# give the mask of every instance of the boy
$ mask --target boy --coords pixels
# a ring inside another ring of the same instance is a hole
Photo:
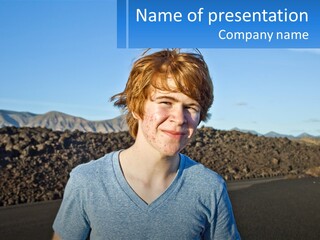
[[[112,97],[115,105],[126,110],[130,134],[136,139],[130,148],[107,154],[99,160],[80,165],[73,170],[65,190],[63,201],[53,226],[56,239],[86,239],[90,234],[90,239],[129,239],[137,240],[148,239],[152,240],[227,239],[240,239],[235,222],[225,184],[220,176],[184,155],[180,153],[193,136],[199,123],[207,119],[208,111],[213,101],[213,88],[207,65],[200,53],[184,53],[176,49],[164,50],[143,56],[134,63],[124,91]]]

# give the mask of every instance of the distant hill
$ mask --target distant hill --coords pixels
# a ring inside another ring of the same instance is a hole
[[[253,130],[246,130],[237,128],[234,128],[230,130],[238,131],[244,133],[248,133],[259,136],[263,136],[263,135]]]
[[[290,139],[295,138],[293,135],[280,134],[276,132],[272,131],[269,132],[265,134],[264,135],[264,136],[269,137],[273,137],[277,138],[281,137],[285,137]]]
[[[71,131],[78,130],[85,132],[96,132],[105,133],[114,132],[127,131],[128,129],[124,116],[120,116],[110,120],[94,121],[87,120],[83,118],[74,116],[59,112],[55,111],[51,111],[44,114],[36,114],[28,112],[20,112],[4,110],[0,110],[0,128],[7,126],[22,127],[42,127],[58,131],[62,131],[69,130]]]
[[[244,133],[249,133],[258,136],[262,136],[274,138],[286,138],[294,140],[295,139],[320,139],[320,136],[314,136],[307,133],[301,133],[300,135],[296,136],[285,134],[281,134],[273,131],[267,132],[269,133],[263,134],[259,133],[253,130],[248,130],[236,128],[234,128],[230,130],[238,131]]]
[[[307,133],[303,133],[297,136],[299,138],[314,138],[314,136]]]

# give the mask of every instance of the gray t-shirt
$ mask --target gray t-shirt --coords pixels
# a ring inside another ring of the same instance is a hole
[[[53,225],[54,231],[63,239],[85,239],[90,233],[90,239],[98,239],[163,240],[220,239],[240,239],[233,215],[232,209],[224,181],[219,175],[184,155],[180,154],[180,163],[177,175],[165,192],[149,205],[138,196],[129,185],[122,173],[119,161],[119,152],[113,152],[97,160],[77,166],[71,173],[65,191],[62,203]]]

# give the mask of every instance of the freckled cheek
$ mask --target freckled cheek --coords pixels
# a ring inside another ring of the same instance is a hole
[[[143,130],[146,134],[146,137],[150,140],[154,140],[156,138],[155,134],[156,128],[155,124],[156,120],[154,116],[152,115],[145,115],[143,120],[142,125]]]
[[[154,111],[151,115],[150,113],[148,117],[146,120],[153,123],[155,125],[159,125],[163,122],[168,118],[168,113],[166,111],[156,110],[158,111]]]
[[[147,114],[144,118],[144,122],[147,127],[148,125],[148,129],[150,129],[154,126],[155,126],[158,120],[156,115],[152,114],[148,115]]]

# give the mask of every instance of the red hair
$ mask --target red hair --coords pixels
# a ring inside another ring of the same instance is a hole
[[[142,55],[142,57],[135,61],[131,71],[124,91],[111,97],[111,101],[115,101],[114,105],[125,110],[127,115],[127,122],[130,134],[135,138],[138,130],[138,121],[134,118],[132,112],[143,118],[145,101],[150,97],[150,86],[162,90],[180,92],[197,101],[201,107],[200,116],[200,121],[206,121],[208,118],[208,111],[213,102],[213,86],[207,65],[204,60],[200,52],[194,53],[184,53],[177,49],[167,49],[147,55]],[[173,90],[168,84],[168,77],[172,78],[176,86]]]

